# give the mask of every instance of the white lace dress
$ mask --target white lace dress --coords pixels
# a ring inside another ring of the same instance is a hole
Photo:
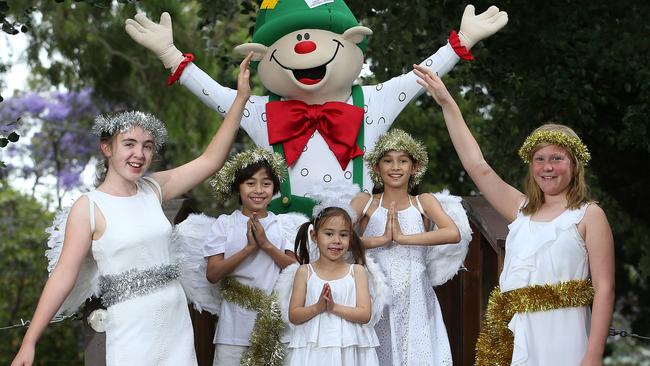
[[[112,289],[103,294],[103,301],[110,300],[111,304],[107,308],[106,331],[106,365],[111,366],[135,365],[144,366],[150,365],[189,366],[197,364],[194,348],[193,331],[185,295],[170,262],[170,242],[171,226],[163,213],[159,199],[154,190],[159,188],[153,180],[146,178],[138,182],[136,195],[128,197],[117,197],[95,190],[86,194],[101,212],[106,222],[105,232],[99,240],[93,241],[91,251],[103,280],[99,282],[103,290]],[[91,215],[91,227],[95,220]],[[105,278],[111,278],[108,286]]]
[[[380,364],[385,366],[402,365],[412,366],[451,365],[452,361],[450,346],[439,303],[426,272],[426,246],[411,246],[392,243],[385,247],[369,249],[366,254],[377,261],[387,277],[392,293],[392,301],[375,327],[379,339],[380,345],[377,349]],[[415,234],[424,232],[424,225],[421,213],[411,204],[407,209],[397,212],[401,230],[404,234]],[[379,206],[370,217],[363,236],[380,236],[384,234],[388,210],[382,206],[383,194]]]
[[[589,263],[585,244],[576,227],[584,216],[588,205],[584,205],[579,209],[565,211],[551,222],[537,222],[520,213],[509,226],[509,233],[506,240],[506,254],[503,270],[500,277],[500,290],[504,292],[532,285],[552,284],[572,280],[583,280],[589,278]],[[514,346],[512,360],[512,365],[542,366],[579,366],[586,351],[590,325],[590,307],[573,307],[541,312],[515,314],[508,325],[514,336]]]
[[[292,333],[285,362],[286,366],[374,366],[379,365],[375,349],[379,344],[375,330],[371,327],[348,321],[325,311],[302,324],[295,326]],[[320,278],[309,263],[308,265],[309,276],[307,282],[305,306],[313,305],[318,302],[324,283],[330,283],[334,302],[341,305],[356,306],[356,289],[352,264],[346,275],[339,279],[327,281]]]

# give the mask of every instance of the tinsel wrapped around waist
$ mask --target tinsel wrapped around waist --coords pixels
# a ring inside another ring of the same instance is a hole
[[[99,281],[102,303],[106,308],[116,304],[135,297],[148,294],[159,288],[164,286],[180,277],[180,266],[177,264],[164,264],[144,269],[133,269],[112,275],[105,275],[100,277]]]
[[[545,311],[566,308],[588,306],[593,302],[594,292],[591,282],[588,278],[587,280],[574,280],[553,284],[529,286],[502,293],[498,287],[493,290],[490,296],[484,322],[476,346],[476,366],[497,365],[501,366],[510,365],[513,351],[514,336],[508,328],[508,324],[515,313],[525,313]]]
[[[280,340],[280,336],[285,327],[281,317],[279,304],[276,293],[267,294],[261,289],[242,284],[230,276],[221,281],[221,294],[224,300],[234,303],[243,308],[258,312],[251,336],[249,348],[244,352],[240,361],[240,365],[247,366],[263,365],[268,366],[282,366],[284,357],[285,349]]]

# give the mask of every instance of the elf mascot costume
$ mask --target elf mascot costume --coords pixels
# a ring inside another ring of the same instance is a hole
[[[424,91],[412,71],[377,85],[359,86],[355,84],[364,63],[364,52],[372,31],[359,23],[343,0],[262,0],[257,16],[252,42],[239,45],[234,50],[243,55],[253,52],[254,65],[269,95],[251,97],[244,111],[241,126],[258,146],[281,153],[287,161],[289,179],[281,188],[281,197],[271,205],[274,212],[300,211],[310,215],[314,202],[308,199],[311,188],[320,183],[354,182],[365,191],[373,190],[369,172],[362,162],[363,152],[373,148],[378,137],[387,131],[404,107]],[[154,52],[171,71],[170,84],[178,80],[207,105],[222,115],[226,114],[236,95],[236,90],[222,86],[193,63],[192,54],[183,54],[174,46],[171,19],[168,13],[163,13],[158,24],[140,14],[126,21],[126,31],[137,42]],[[420,63],[443,77],[461,59],[472,59],[470,49],[476,43],[501,29],[507,22],[507,14],[493,6],[477,16],[472,5],[468,5],[463,15],[459,33],[451,32],[449,42]]]

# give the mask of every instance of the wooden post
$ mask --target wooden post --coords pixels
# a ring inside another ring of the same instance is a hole
[[[83,312],[83,317],[84,347],[84,364],[88,366],[106,366],[105,333],[99,333],[92,329],[88,322],[88,317],[92,311],[102,308],[100,299],[94,299],[86,301]]]
[[[454,365],[473,365],[475,356],[475,345],[480,329],[490,291],[496,286],[500,272],[503,266],[503,258],[505,251],[505,238],[507,234],[507,223],[487,202],[483,197],[463,197],[463,205],[468,215],[473,233],[465,263],[466,270],[461,271],[458,276],[435,289],[442,308],[443,316],[448,333]]]

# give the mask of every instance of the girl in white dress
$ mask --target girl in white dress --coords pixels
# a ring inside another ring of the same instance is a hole
[[[251,58],[250,54],[240,65],[237,96],[229,113],[203,154],[194,160],[174,169],[153,173],[149,177],[144,177],[154,154],[164,143],[166,132],[161,122],[152,115],[140,112],[129,112],[97,117],[93,130],[100,136],[100,146],[107,170],[104,178],[95,190],[79,198],[70,209],[65,230],[65,238],[58,262],[46,284],[31,322],[12,366],[31,365],[34,361],[36,343],[53,316],[63,311],[74,312],[85,298],[81,298],[73,307],[68,301],[62,306],[73,289],[81,268],[90,252],[96,264],[103,303],[107,307],[106,330],[106,362],[107,366],[126,365],[196,365],[192,328],[185,296],[178,280],[180,268],[170,260],[170,243],[171,226],[162,212],[161,202],[178,197],[202,182],[221,167],[234,140],[245,104],[250,94],[248,66]]]
[[[289,320],[294,326],[284,365],[368,366],[379,365],[375,349],[379,343],[373,327],[364,325],[371,320],[371,304],[364,252],[359,239],[353,230],[351,216],[341,207],[328,207],[319,212],[313,220],[302,225],[296,238],[296,253],[301,264],[295,275],[289,306]],[[309,263],[308,234],[318,247],[319,257],[315,262]],[[350,253],[354,264],[350,264],[345,259]]]
[[[409,191],[415,188],[426,171],[427,155],[424,146],[402,130],[393,130],[380,137],[374,150],[366,154],[365,159],[373,172],[372,177],[378,194],[370,195],[361,192],[351,203],[358,214],[359,230],[363,233],[362,240],[369,256],[376,260],[387,278],[392,292],[392,301],[375,327],[381,344],[377,351],[381,365],[452,365],[449,343],[439,304],[426,270],[427,247],[440,244],[457,243],[460,239],[460,233],[453,220],[445,213],[437,199],[431,194],[410,196]],[[426,231],[425,221],[435,223],[437,230]]]
[[[436,102],[441,106],[450,137],[466,171],[491,205],[510,222],[503,270],[500,277],[499,286],[492,294],[481,336],[477,344],[477,365],[602,365],[603,352],[612,316],[614,300],[614,254],[612,233],[603,209],[588,199],[583,169],[590,158],[589,152],[574,131],[564,125],[546,124],[537,129],[527,138],[519,152],[520,158],[529,165],[525,194],[503,181],[485,161],[478,145],[464,121],[459,108],[439,77],[416,65],[415,71]]]
[[[277,215],[267,210],[273,195],[278,192],[282,175],[277,176],[286,170],[284,160],[279,154],[270,152],[258,147],[238,154],[231,158],[217,174],[212,183],[220,199],[237,194],[241,203],[241,210],[235,210],[231,215],[222,215],[211,224],[208,232],[204,233],[203,255],[207,258],[207,267],[205,276],[212,283],[220,282],[222,295],[226,291],[233,294],[232,298],[225,295],[218,313],[219,318],[214,339],[215,346],[214,365],[225,366],[239,366],[242,358],[269,361],[271,355],[256,354],[258,347],[251,338],[259,312],[267,309],[252,309],[247,306],[248,302],[243,291],[235,291],[225,288],[226,284],[222,281],[227,277],[242,286],[260,291],[266,296],[271,293],[281,270],[296,261],[293,251],[293,242],[297,226],[291,227],[285,215]]]

